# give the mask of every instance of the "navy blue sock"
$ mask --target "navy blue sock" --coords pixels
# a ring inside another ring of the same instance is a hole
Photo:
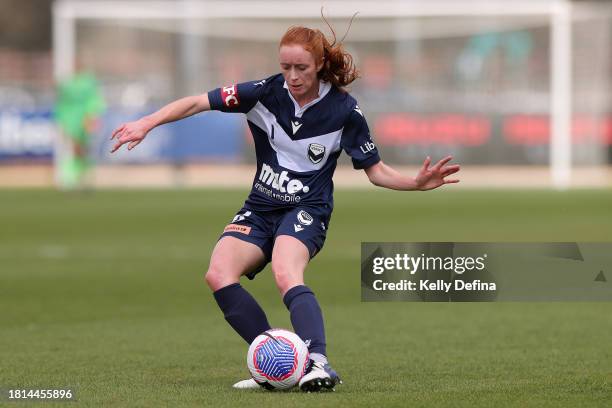
[[[296,333],[307,343],[310,339],[309,348],[310,353],[318,353],[326,356],[326,347],[323,316],[317,300],[312,291],[306,286],[300,285],[294,287],[287,291],[283,298],[283,301],[290,312],[290,316],[293,327]]]
[[[214,297],[224,314],[225,319],[244,340],[249,344],[261,333],[271,328],[264,312],[254,298],[238,283],[233,283],[218,290],[213,293]]]

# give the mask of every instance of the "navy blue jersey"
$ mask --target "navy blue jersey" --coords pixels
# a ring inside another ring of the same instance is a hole
[[[244,112],[254,139],[257,161],[257,170],[251,192],[246,202],[248,206],[261,210],[284,208],[300,205],[333,207],[333,186],[332,177],[342,148],[352,158],[354,169],[365,169],[381,161],[378,152],[371,138],[367,123],[353,97],[326,82],[320,82],[318,98],[302,107],[298,105],[290,93],[282,75],[278,74],[260,81],[248,82],[216,89],[208,93],[211,109],[226,112]]]

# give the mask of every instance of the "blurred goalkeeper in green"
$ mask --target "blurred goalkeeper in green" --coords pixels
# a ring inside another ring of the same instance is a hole
[[[61,187],[67,189],[75,189],[84,187],[87,173],[91,165],[89,157],[89,144],[91,135],[99,126],[99,115],[105,111],[105,103],[94,75],[89,73],[79,73],[60,82],[57,91],[57,99],[55,109],[55,117],[61,131],[62,142],[62,150],[55,153],[60,155],[56,158],[59,168],[59,182]]]

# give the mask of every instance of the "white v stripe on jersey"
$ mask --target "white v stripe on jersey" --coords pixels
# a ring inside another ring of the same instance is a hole
[[[309,138],[297,140],[292,140],[278,123],[276,117],[260,102],[258,102],[247,114],[247,120],[266,132],[270,145],[275,151],[279,165],[287,169],[298,172],[308,172],[321,169],[327,161],[330,155],[340,150],[340,144],[343,127],[337,130],[326,134],[314,136]],[[314,143],[319,144],[325,147],[324,152],[324,156],[321,160],[314,163],[308,158],[308,146]],[[274,139],[270,138],[274,127]]]

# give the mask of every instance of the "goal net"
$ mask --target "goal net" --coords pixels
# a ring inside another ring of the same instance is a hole
[[[565,1],[366,1],[325,1],[325,13],[340,39],[345,35],[351,15],[359,12],[343,44],[354,57],[362,76],[350,89],[368,120],[371,131],[385,161],[397,165],[418,165],[427,154],[435,158],[450,154],[467,169],[479,169],[485,183],[503,185],[518,174],[540,174],[545,185],[566,189],[584,177],[576,175],[583,170],[604,178],[611,158],[612,131],[610,10],[598,4],[572,4]],[[331,35],[321,18],[319,2],[275,1],[64,1],[54,4],[54,58],[56,78],[63,79],[81,71],[93,72],[101,84],[107,107],[89,153],[99,168],[167,166],[178,173],[186,167],[213,163],[236,164],[253,162],[254,155],[244,116],[206,113],[155,130],[136,150],[110,155],[109,135],[116,125],[151,112],[176,98],[243,81],[259,79],[278,72],[278,40],[290,25],[314,26]],[[65,146],[57,146],[58,157],[69,152]]]

